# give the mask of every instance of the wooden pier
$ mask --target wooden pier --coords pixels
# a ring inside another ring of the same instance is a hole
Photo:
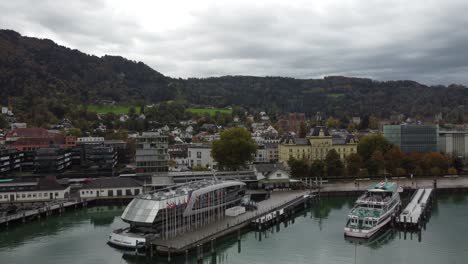
[[[396,220],[399,225],[405,228],[415,228],[420,229],[422,222],[425,218],[428,211],[431,207],[431,200],[433,192],[433,188],[425,188],[423,189],[417,189],[413,195],[410,201],[403,211],[402,211],[400,215]]]
[[[39,219],[43,216],[48,216],[54,213],[58,213],[60,214],[68,208],[72,208],[85,207],[91,202],[95,199],[79,199],[77,200],[62,201],[58,201],[48,203],[41,207],[36,209],[27,210],[18,212],[14,214],[4,216],[0,216],[0,226],[4,226],[8,227],[12,223],[20,222],[24,223],[32,219]]]
[[[248,226],[254,221],[273,212],[283,211],[283,215],[292,215],[294,208],[307,202],[312,196],[310,191],[301,191],[283,191],[273,192],[268,199],[257,203],[257,210],[253,211],[249,211],[241,215],[234,217],[227,216],[220,220],[188,233],[182,234],[173,238],[167,239],[151,239],[148,250],[153,254],[153,250],[165,254],[183,254],[196,248],[198,252],[202,252],[204,246],[213,246],[217,239],[236,232],[238,233],[238,239],[240,239],[240,230]]]

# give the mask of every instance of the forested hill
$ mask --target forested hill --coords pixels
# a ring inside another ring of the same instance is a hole
[[[50,115],[61,118],[78,105],[96,104],[103,100],[112,100],[126,104],[136,104],[153,103],[170,100],[184,100],[191,104],[209,105],[218,107],[233,106],[241,106],[247,109],[265,110],[270,113],[303,112],[312,115],[319,111],[329,115],[361,115],[372,114],[383,117],[401,113],[413,116],[431,117],[440,112],[455,119],[462,119],[468,109],[468,88],[458,85],[429,87],[412,81],[395,81],[381,82],[360,78],[336,77],[327,77],[323,79],[302,79],[271,77],[230,76],[211,78],[174,79],[163,75],[141,62],[132,61],[116,56],[92,56],[58,45],[50,40],[25,37],[11,30],[0,30],[0,105],[11,105],[20,116],[27,120],[38,115]]]

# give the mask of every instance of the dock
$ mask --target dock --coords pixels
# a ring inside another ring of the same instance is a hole
[[[48,216],[54,213],[60,213],[64,212],[68,208],[87,207],[88,203],[93,201],[95,199],[75,199],[77,200],[60,201],[58,200],[52,203],[45,204],[44,206],[34,209],[21,211],[14,214],[4,216],[0,216],[0,225],[4,225],[8,227],[10,223],[20,222],[24,223],[32,219],[39,219],[43,216]]]
[[[397,219],[397,223],[406,228],[406,227],[413,228],[417,227],[419,230],[421,223],[424,219],[427,211],[431,204],[431,199],[433,192],[433,188],[422,188],[416,190],[408,204]]]
[[[151,251],[155,248],[157,252],[169,254],[178,254],[187,253],[188,251],[196,248],[197,252],[201,252],[204,246],[213,246],[216,240],[229,234],[237,232],[240,237],[240,230],[248,226],[259,219],[274,212],[283,212],[280,216],[290,215],[294,212],[294,208],[307,202],[312,196],[310,191],[301,190],[299,191],[282,191],[272,192],[269,199],[257,203],[257,210],[247,212],[238,216],[232,217],[226,216],[220,220],[188,233],[182,234],[176,237],[168,239],[152,239],[150,243]]]

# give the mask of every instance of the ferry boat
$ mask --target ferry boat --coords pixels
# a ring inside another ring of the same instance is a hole
[[[239,205],[245,194],[245,183],[237,181],[204,180],[202,181],[196,181],[164,188],[151,193],[143,194],[133,199],[123,212],[121,219],[131,225],[127,228],[114,230],[109,236],[108,243],[113,246],[126,249],[136,249],[144,247],[148,238],[169,238],[197,228],[214,221],[224,216],[225,210],[234,206]]]
[[[401,190],[396,183],[386,181],[370,186],[364,194],[357,199],[354,206],[349,213],[347,223],[344,229],[345,236],[360,238],[369,238],[378,232],[383,227],[391,221],[398,211],[401,204],[399,193]]]

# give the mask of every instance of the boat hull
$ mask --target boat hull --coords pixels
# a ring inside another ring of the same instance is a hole
[[[113,232],[109,235],[108,244],[115,247],[123,249],[131,249],[142,248],[144,247],[146,242],[146,238],[133,233],[129,233],[128,230],[122,230],[122,232]]]
[[[391,216],[388,216],[383,222],[376,226],[368,230],[354,229],[346,227],[344,228],[344,232],[345,236],[358,238],[362,238],[366,239],[371,237],[375,234],[381,229],[388,224],[391,220]]]

